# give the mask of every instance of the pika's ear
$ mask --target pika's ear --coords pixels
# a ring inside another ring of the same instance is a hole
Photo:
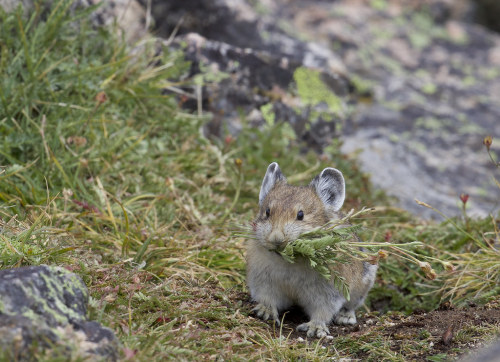
[[[261,205],[263,201],[269,192],[275,184],[279,181],[286,181],[285,177],[282,173],[277,163],[273,161],[268,167],[262,183],[259,195],[259,205]]]
[[[325,168],[320,174],[313,179],[310,185],[314,187],[318,196],[319,196],[326,208],[336,212],[341,209],[345,199],[345,183],[344,178],[341,172],[334,168]]]

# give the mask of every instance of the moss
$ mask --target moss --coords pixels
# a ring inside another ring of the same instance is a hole
[[[393,133],[389,135],[389,140],[394,143],[398,143],[400,140],[400,136],[396,134]]]
[[[313,106],[323,103],[327,105],[329,110],[333,113],[339,115],[342,111],[342,102],[340,98],[335,95],[332,91],[320,78],[320,72],[315,70],[299,67],[294,71],[294,79],[296,83],[298,95],[305,104]]]
[[[416,127],[423,128],[434,131],[438,131],[443,129],[444,127],[443,120],[438,119],[433,117],[422,117],[418,118],[415,124]]]
[[[422,87],[422,92],[426,94],[431,95],[437,92],[437,87],[436,85],[432,83],[428,83]]]
[[[475,85],[477,83],[477,79],[473,76],[471,75],[469,75],[463,78],[463,85],[469,87]]]
[[[500,75],[500,70],[496,68],[488,68],[486,69],[481,69],[480,72],[482,72],[485,78],[489,80],[493,80],[498,78]]]
[[[458,133],[465,134],[472,134],[483,135],[488,133],[480,126],[476,124],[469,122],[459,127],[458,132]]]
[[[273,110],[273,106],[272,103],[269,103],[262,106],[261,106],[260,110],[264,119],[267,123],[269,126],[273,126],[275,122],[275,114]]]
[[[372,0],[370,3],[373,8],[377,10],[385,10],[387,7],[387,2],[384,0]]]
[[[357,92],[361,94],[368,93],[372,92],[375,84],[376,83],[372,81],[365,78],[363,78],[355,74],[351,74],[351,80]]]
[[[428,36],[422,33],[418,32],[413,32],[409,34],[410,41],[413,47],[418,49],[422,49],[428,46],[431,42],[431,38]]]
[[[420,153],[425,154],[426,150],[427,152],[427,147],[424,143],[414,140],[410,142],[409,141],[409,146],[414,150]]]

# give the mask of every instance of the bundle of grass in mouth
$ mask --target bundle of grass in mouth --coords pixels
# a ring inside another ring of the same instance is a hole
[[[355,233],[361,229],[361,225],[351,225],[350,220],[374,209],[364,208],[357,212],[351,211],[340,220],[336,220],[312,231],[301,234],[299,238],[286,244],[278,253],[287,261],[293,264],[298,257],[307,260],[312,268],[328,280],[332,279],[334,284],[349,301],[349,288],[344,279],[336,270],[335,263],[349,263],[353,258],[373,264],[377,264],[379,260],[387,257],[389,253],[395,256],[417,264],[429,279],[435,279],[436,273],[428,262],[422,262],[417,258],[428,258],[417,254],[409,249],[423,245],[423,243],[416,241],[405,243],[377,242],[362,242]]]

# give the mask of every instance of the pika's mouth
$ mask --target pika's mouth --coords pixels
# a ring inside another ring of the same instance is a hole
[[[291,241],[287,240],[279,241],[273,240],[275,241],[269,241],[268,239],[267,243],[269,252],[270,251],[273,251],[278,253],[284,250],[284,249],[288,244]]]

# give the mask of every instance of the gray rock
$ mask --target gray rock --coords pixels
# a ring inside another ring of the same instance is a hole
[[[298,54],[293,58],[289,58],[276,47],[276,52],[243,48],[205,38],[198,34],[190,33],[176,38],[173,45],[183,49],[186,59],[191,61],[191,76],[198,74],[201,68],[214,70],[226,74],[225,78],[216,82],[206,81],[201,92],[203,110],[211,112],[213,117],[205,126],[205,135],[210,136],[222,137],[225,130],[234,135],[238,134],[241,129],[241,119],[245,119],[254,126],[259,126],[265,123],[260,107],[271,103],[276,122],[287,122],[292,126],[299,138],[303,139],[310,147],[319,151],[331,142],[336,133],[335,124],[341,120],[337,115],[332,113],[330,120],[326,121],[320,117],[312,117],[310,106],[299,105],[299,100],[286,93],[294,82],[294,72],[297,68],[306,66]],[[345,78],[323,68],[321,75],[329,88],[340,96],[348,94],[348,83]],[[194,95],[191,100],[184,103],[185,107],[196,111],[199,104],[197,99]],[[328,109],[323,109],[324,113],[328,113]]]
[[[118,341],[111,330],[86,319],[88,296],[88,291],[82,280],[76,275],[60,267],[44,266],[36,266],[4,270],[0,270],[0,352],[0,357],[16,360],[27,361],[36,360],[39,356],[52,357],[58,356],[69,359],[80,358],[89,358],[95,360],[108,360],[113,361],[118,358]]]
[[[191,75],[198,74],[201,68],[225,73],[229,76],[219,82],[205,82],[201,92],[191,90],[192,100],[185,103],[186,107],[193,110],[200,108],[200,92],[202,98],[201,103],[203,111],[209,111],[213,116],[204,129],[206,135],[220,137],[227,131],[236,136],[242,128],[241,122],[245,120],[256,127],[265,124],[261,107],[269,104],[277,122],[287,122],[292,126],[299,138],[305,141],[308,147],[320,151],[336,136],[340,116],[336,113],[302,104],[299,99],[288,91],[294,87],[294,71],[300,67],[318,70],[324,82],[338,98],[347,96],[349,84],[344,75],[345,67],[333,51],[312,42],[305,42],[284,32],[275,22],[265,18],[245,0],[219,0],[215,1],[189,0],[183,1],[167,0],[152,2],[152,15],[155,20],[157,34],[167,38],[174,34],[178,35],[173,43],[181,47],[186,44],[185,53],[188,60],[192,61]]]
[[[371,175],[373,183],[399,199],[399,206],[428,218],[439,217],[438,213],[414,203],[415,198],[430,204],[450,216],[460,215],[461,211],[459,195],[465,193],[470,195],[467,207],[470,216],[485,216],[500,211],[500,191],[493,180],[493,175],[499,180],[499,172],[490,161],[482,142],[485,136],[490,135],[494,138],[492,152],[500,155],[500,35],[470,22],[472,9],[469,1],[436,0],[410,3],[398,0],[388,1],[377,7],[373,2],[346,0],[332,2],[301,0],[273,0],[272,15],[280,14],[300,34],[333,49],[346,66],[348,77],[354,84],[352,113],[348,115],[342,132],[343,152],[353,153],[358,151],[362,169]]]
[[[500,362],[500,340],[497,341],[488,346],[476,351],[471,352],[469,355],[459,361],[463,362]]]
[[[274,14],[270,17],[258,11],[246,0],[217,0],[213,1],[197,0],[164,0],[152,2],[152,16],[155,20],[157,34],[167,39],[173,34],[184,35],[190,33],[196,33],[212,41],[223,43],[242,49],[250,49],[254,51],[266,51],[276,58],[284,57],[296,63],[302,64],[308,67],[319,68],[329,71],[343,73],[346,69],[343,63],[334,52],[323,46],[310,41],[304,41],[295,35],[291,35],[281,28],[277,21],[279,14]],[[146,6],[148,0],[139,0]]]

